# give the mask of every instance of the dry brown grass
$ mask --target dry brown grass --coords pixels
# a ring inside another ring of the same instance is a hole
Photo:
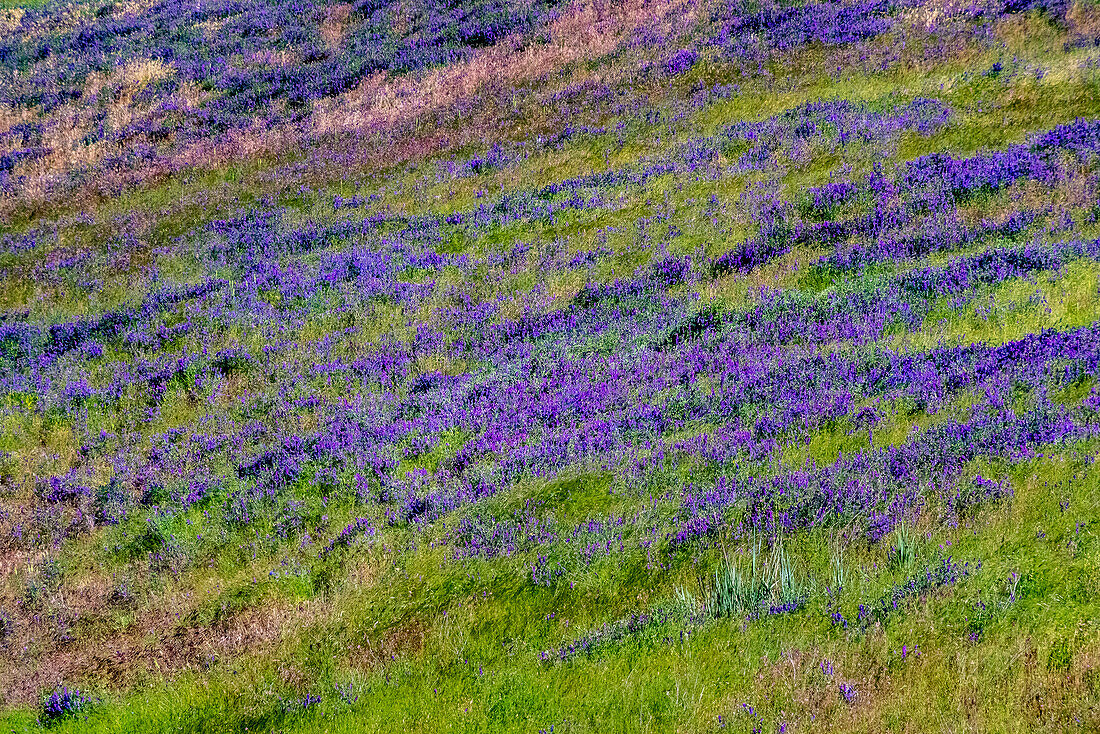
[[[18,29],[21,21],[25,13],[25,9],[16,7],[18,8],[10,8],[0,9],[0,33],[11,33]]]
[[[554,71],[582,59],[592,59],[612,51],[644,25],[688,25],[694,18],[694,7],[686,0],[630,1],[606,13],[601,22],[594,5],[578,5],[550,27],[550,43],[523,48],[512,38],[477,52],[471,60],[399,78],[378,72],[364,80],[357,88],[337,98],[319,101],[305,129],[241,131],[225,138],[189,146],[178,155],[176,164],[215,169],[232,161],[296,150],[312,139],[345,139],[348,153],[332,162],[312,161],[307,165],[318,175],[346,175],[348,166],[368,169],[423,158],[478,138],[485,133],[478,124],[464,125],[462,131],[441,131],[436,122],[456,110],[473,123],[480,112],[470,101],[480,95],[499,96],[526,83],[546,78]],[[546,86],[547,94],[578,80],[575,76]],[[284,177],[286,171],[277,167],[268,175],[275,180]],[[534,101],[518,96],[515,101],[527,104]],[[323,173],[325,166],[333,167],[333,172]],[[302,167],[293,163],[297,173]]]
[[[1100,648],[1073,634],[1068,668],[1050,662],[1047,650],[1026,634],[1017,639],[1009,660],[993,669],[984,662],[982,649],[964,647],[911,657],[901,666],[882,665],[882,661],[898,653],[888,649],[886,638],[873,636],[864,641],[861,649],[838,655],[815,649],[788,648],[774,661],[763,660],[755,676],[758,690],[772,690],[775,698],[791,702],[784,716],[789,731],[894,731],[900,722],[903,731],[1003,731],[1010,723],[1024,730],[1055,731],[1095,731],[1100,727],[1100,709],[1096,704],[1100,690]],[[739,711],[745,693],[736,690],[706,712]],[[851,703],[844,701],[838,688],[841,682],[854,686],[857,695]],[[819,667],[824,659],[832,661],[833,673],[827,677]],[[1013,721],[1005,720],[1005,702],[1018,718]],[[941,685],[949,692],[946,700],[941,698]],[[757,702],[761,708],[767,708],[765,699]]]
[[[68,171],[94,166],[110,156],[123,153],[127,145],[102,141],[86,144],[82,141],[96,123],[94,116],[96,109],[78,101],[63,105],[43,120],[42,146],[49,150],[47,155],[20,167],[19,173],[27,178],[20,198],[30,202],[45,202],[63,187]],[[135,103],[135,96],[150,84],[176,74],[173,67],[158,60],[134,59],[109,74],[91,74],[84,83],[83,99],[103,97],[109,100],[106,105],[107,121],[112,129],[122,130],[150,115],[158,106],[158,102]],[[0,130],[7,130],[14,124],[38,119],[37,110],[0,105]],[[7,151],[18,146],[14,139],[7,144]]]
[[[276,651],[281,641],[293,638],[304,628],[317,624],[332,614],[331,604],[318,601],[280,602],[234,614],[206,627],[181,624],[193,602],[188,595],[180,593],[167,596],[159,607],[141,612],[124,632],[78,640],[65,644],[43,645],[49,631],[46,624],[35,621],[20,627],[17,639],[9,640],[0,651],[0,665],[7,673],[0,677],[0,701],[8,705],[34,704],[41,692],[63,681],[70,683],[92,682],[117,690],[126,688],[151,676],[172,676],[188,669],[201,669],[245,655],[266,656]],[[106,606],[110,589],[106,583],[89,581],[77,590],[66,592],[67,597],[76,597],[77,604],[67,609],[71,612],[101,610]]]
[[[292,65],[300,62],[300,55],[294,51],[289,49],[281,49],[277,50],[265,49],[254,52],[245,58],[245,64],[248,66],[273,66],[275,67]],[[198,106],[201,102],[201,100],[192,101],[193,106]],[[206,96],[209,97],[210,93],[206,92]]]
[[[932,32],[945,22],[960,15],[969,8],[973,7],[974,3],[961,0],[935,0],[904,10],[901,14],[902,20],[912,27],[921,28],[927,32]]]
[[[321,25],[320,33],[327,46],[332,50],[338,48],[343,39],[346,29],[346,25],[351,13],[351,4],[340,4],[331,6],[326,11],[326,15]]]
[[[365,635],[350,651],[349,660],[351,667],[361,670],[374,670],[401,656],[418,654],[423,650],[428,629],[421,620],[413,619],[404,622],[380,636]]]
[[[1100,708],[1095,703],[1100,695],[1100,650],[1095,641],[1087,644],[1080,634],[1086,624],[1082,621],[1076,634],[1070,634],[1068,664],[1064,669],[1053,660],[1054,656],[1049,651],[1044,661],[1043,652],[1030,637],[1023,641],[1020,670],[1016,683],[1016,695],[1019,708],[1030,726],[1050,730],[1065,730],[1072,726],[1087,731],[1100,731]]]
[[[130,169],[99,169],[90,181],[75,192],[67,181],[68,171],[83,167],[95,167],[110,156],[124,153],[130,142],[81,144],[89,124],[78,105],[63,106],[47,121],[45,145],[53,149],[48,157],[24,165],[19,172],[27,178],[18,196],[0,199],[0,216],[22,210],[33,217],[46,214],[64,199],[66,207],[87,207],[136,185],[153,185],[182,168],[217,169],[233,163],[292,154],[325,142],[327,153],[291,167],[301,177],[303,167],[319,180],[346,176],[350,167],[368,171],[431,155],[483,139],[490,129],[496,138],[516,123],[499,116],[500,109],[541,109],[548,94],[587,80],[607,84],[609,73],[576,70],[562,76],[555,73],[579,61],[596,59],[634,40],[643,29],[664,33],[686,30],[698,15],[693,0],[629,0],[613,7],[604,2],[578,3],[549,27],[549,42],[522,47],[515,37],[478,51],[467,61],[400,78],[377,73],[343,96],[319,101],[305,125],[232,131],[224,136],[184,144],[162,160]],[[151,113],[152,108],[135,104],[126,84],[147,83],[172,71],[146,62],[136,62],[104,79],[89,80],[92,89],[106,85],[122,90],[110,111],[114,124],[125,125]],[[325,38],[337,43],[347,18],[342,6],[334,6],[325,24]],[[199,106],[209,95],[187,84],[173,96],[184,108]],[[33,117],[35,111],[0,109],[0,129]],[[535,80],[541,82],[539,100],[520,89]],[[252,62],[280,64],[288,60],[269,54]],[[286,169],[279,167],[270,172],[273,179],[285,179]],[[455,127],[443,124],[451,119],[462,122]]]
[[[1097,201],[1100,196],[1100,190],[1094,177],[1085,173],[1071,171],[1065,180],[1053,186],[1034,181],[1026,181],[1010,185],[1005,192],[1003,199],[960,206],[959,211],[962,220],[969,226],[977,226],[984,220],[988,219],[998,224],[1004,223],[1015,212],[1028,210],[1039,211],[1050,208],[1071,210],[1075,208],[1086,208]]]
[[[1066,15],[1066,20],[1072,36],[1084,39],[1100,39],[1100,6],[1094,3],[1088,3],[1076,0],[1069,9]]]
[[[576,5],[549,27],[550,43],[521,47],[517,39],[506,40],[476,54],[470,60],[431,70],[418,77],[393,78],[381,73],[373,75],[348,94],[319,105],[311,123],[315,134],[327,134],[372,131],[406,122],[450,106],[490,86],[494,88],[518,87],[581,59],[593,59],[611,52],[639,28],[658,26],[675,21],[687,27],[695,18],[695,9],[684,0],[629,0],[615,7],[598,9],[595,4]]]

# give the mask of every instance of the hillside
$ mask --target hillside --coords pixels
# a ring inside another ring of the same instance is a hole
[[[1093,0],[462,0],[107,0],[0,1],[0,730],[14,732],[1055,732],[1100,730],[1100,5]]]

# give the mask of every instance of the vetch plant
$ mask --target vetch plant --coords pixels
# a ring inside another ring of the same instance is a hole
[[[55,724],[65,719],[74,717],[83,714],[85,719],[95,700],[80,690],[66,685],[59,685],[43,698],[40,709],[41,713],[41,721],[48,726]]]

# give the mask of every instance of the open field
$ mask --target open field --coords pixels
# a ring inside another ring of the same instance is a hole
[[[0,732],[1090,732],[1100,728],[1100,6],[1092,0],[842,0],[467,0],[364,0],[350,4],[279,0],[0,2]]]

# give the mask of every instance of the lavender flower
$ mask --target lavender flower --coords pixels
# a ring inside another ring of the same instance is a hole
[[[83,714],[87,717],[87,713],[96,701],[80,690],[63,685],[59,685],[43,699],[41,706],[41,719],[47,726],[68,718]]]

